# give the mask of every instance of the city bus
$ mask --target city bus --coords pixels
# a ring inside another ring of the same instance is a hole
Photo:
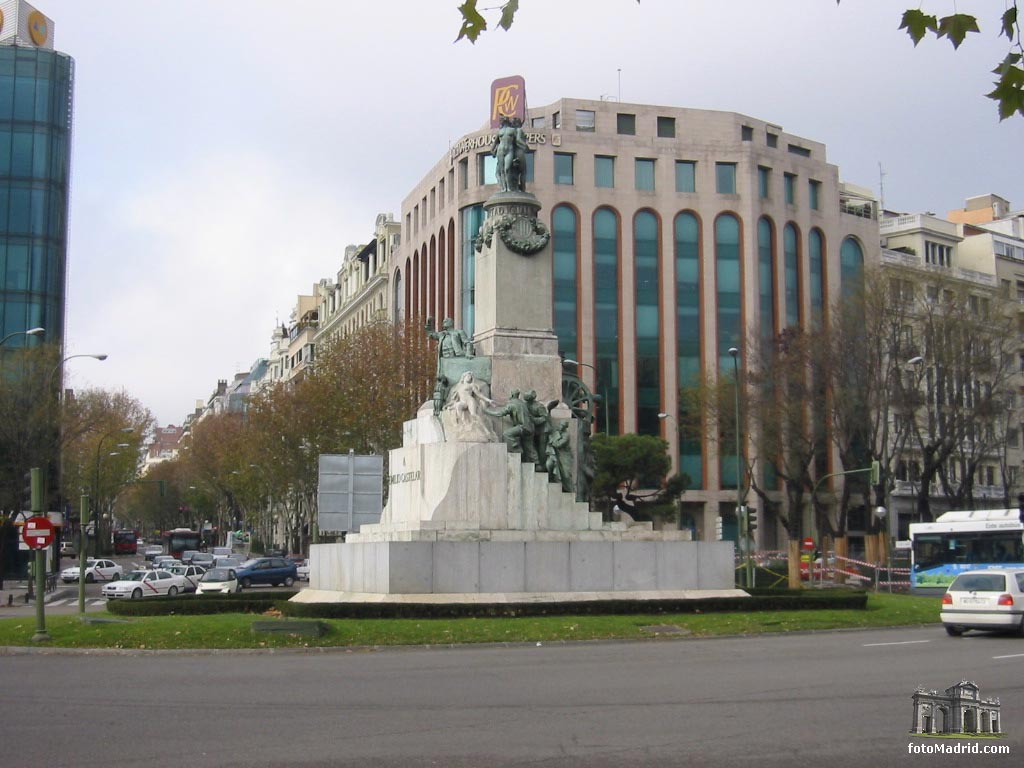
[[[163,533],[164,544],[167,554],[179,559],[186,550],[200,550],[202,539],[201,533],[187,528],[177,528]]]
[[[1021,511],[1016,509],[983,510],[946,512],[930,523],[912,523],[909,527],[911,546],[911,591],[916,594],[942,594],[959,573],[966,570],[1005,567],[1024,568],[1024,525]]]
[[[133,555],[137,554],[137,544],[139,536],[138,530],[132,530],[122,529],[114,531],[112,535],[113,545],[113,551],[115,555],[122,554],[126,554]]]

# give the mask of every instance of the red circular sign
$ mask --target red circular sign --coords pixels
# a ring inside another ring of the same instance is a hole
[[[27,519],[22,527],[21,533],[22,539],[30,549],[43,549],[52,544],[55,538],[55,529],[52,523],[46,517],[38,516]]]

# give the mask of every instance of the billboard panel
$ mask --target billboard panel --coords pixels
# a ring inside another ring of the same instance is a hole
[[[382,510],[383,474],[383,455],[358,456],[351,452],[347,455],[321,454],[319,459],[318,502],[318,526],[320,531],[326,533],[357,532],[361,525],[379,523]]]

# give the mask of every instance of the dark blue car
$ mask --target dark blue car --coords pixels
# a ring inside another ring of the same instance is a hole
[[[283,585],[289,587],[293,585],[297,576],[296,565],[281,557],[261,557],[244,562],[236,571],[237,580],[244,589],[257,584],[277,586]]]

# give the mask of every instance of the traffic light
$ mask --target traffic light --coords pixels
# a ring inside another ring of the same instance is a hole
[[[23,485],[21,497],[23,511],[27,511],[31,509],[32,483],[32,475],[31,471],[26,471],[23,477]]]
[[[752,539],[755,535],[758,522],[758,510],[753,507],[747,507],[747,533]]]
[[[880,463],[876,460],[871,461],[870,474],[870,484],[874,486],[879,484],[880,480]]]
[[[158,496],[162,498],[166,495],[166,480],[158,480]]]
[[[717,516],[715,523],[715,539],[719,541],[723,540],[723,520],[721,516]]]

